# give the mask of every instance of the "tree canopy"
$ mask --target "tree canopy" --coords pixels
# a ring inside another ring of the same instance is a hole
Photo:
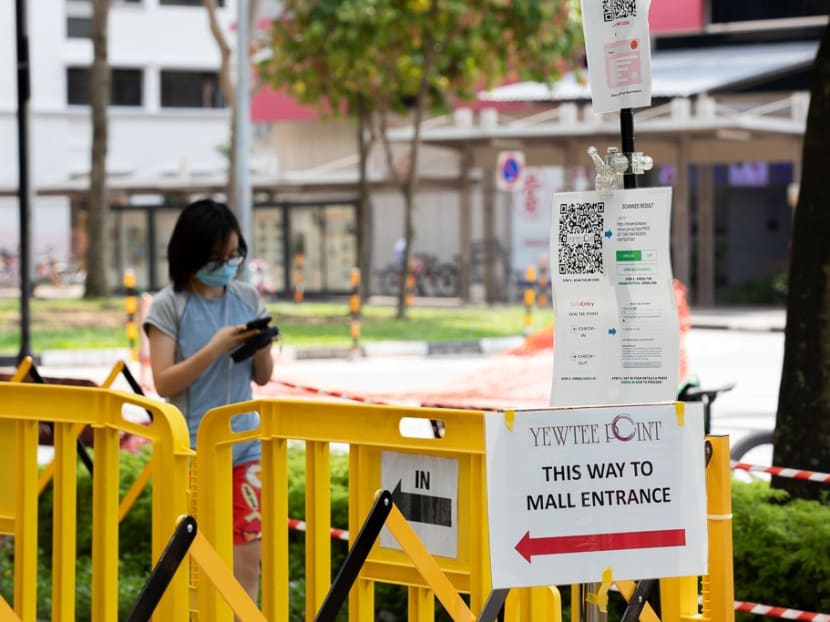
[[[398,183],[404,199],[404,236],[406,243],[402,266],[408,266],[414,235],[412,215],[417,184],[420,124],[426,111],[446,111],[459,101],[472,100],[478,90],[508,78],[553,82],[581,51],[582,33],[577,0],[481,0],[475,3],[453,0],[288,0],[281,15],[273,22],[270,56],[260,64],[261,77],[275,87],[285,89],[302,103],[309,104],[328,115],[348,115],[357,119],[361,229],[358,242],[361,268],[365,273],[370,268],[371,212],[368,205],[367,154],[376,136],[384,142],[388,175]],[[391,112],[410,116],[414,130],[404,167],[395,166],[385,131]],[[405,279],[401,278],[398,299],[398,317],[405,317]]]
[[[353,113],[361,100],[369,101],[373,108],[402,111],[411,107],[426,69],[428,86],[425,104],[428,109],[439,109],[452,104],[455,99],[471,100],[479,88],[493,85],[507,76],[553,82],[581,48],[582,34],[577,2],[570,0],[481,0],[475,3],[456,0],[288,0],[272,29],[272,55],[259,66],[269,83],[286,89],[300,101],[334,113]]]

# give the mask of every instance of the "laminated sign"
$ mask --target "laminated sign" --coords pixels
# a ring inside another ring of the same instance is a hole
[[[556,334],[550,405],[566,406],[674,401],[679,377],[679,323],[673,287],[669,247],[671,188],[616,190],[610,198],[594,192],[555,193],[551,218],[551,277]]]
[[[702,404],[676,403],[587,408],[500,412],[485,416],[488,513],[492,587],[503,588],[601,581],[607,569],[615,580],[700,575],[707,572],[706,504]]]
[[[582,0],[583,25],[593,106],[595,113],[612,112],[625,108],[645,107],[651,105],[651,58],[648,19],[650,0]]]

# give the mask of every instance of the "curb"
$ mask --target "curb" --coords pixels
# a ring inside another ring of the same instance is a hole
[[[692,321],[691,328],[701,330],[719,330],[745,332],[785,332],[785,326],[762,321],[754,322],[744,320],[739,322],[731,322],[727,321],[719,322],[706,322],[702,323]]]
[[[523,337],[486,338],[478,340],[436,342],[414,341],[388,341],[368,343],[360,346],[359,358],[445,356],[475,354],[497,354],[522,344]],[[38,355],[40,367],[100,366],[108,366],[119,360],[129,360],[130,352],[128,348],[68,350],[48,350]],[[350,346],[325,346],[301,347],[285,345],[274,347],[275,356],[284,360],[316,360],[353,358],[353,352]]]

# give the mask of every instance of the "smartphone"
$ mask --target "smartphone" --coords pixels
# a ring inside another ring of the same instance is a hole
[[[271,321],[272,318],[269,316],[259,318],[249,321],[246,325],[246,330],[261,329],[266,328]]]

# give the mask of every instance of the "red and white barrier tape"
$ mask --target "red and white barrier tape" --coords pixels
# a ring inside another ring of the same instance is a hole
[[[335,528],[330,528],[330,535],[333,539],[337,539],[345,541],[349,541],[349,532],[346,530]],[[288,518],[288,528],[300,531],[306,531],[306,522],[296,519]]]
[[[325,390],[289,382],[282,380],[272,380],[272,381],[290,388],[322,396],[328,396],[357,402],[370,404],[389,405],[385,402],[372,400],[365,397],[352,395],[342,392]]]
[[[403,405],[430,408],[447,408],[465,410],[470,410],[493,411],[493,408],[464,405],[443,404],[436,402],[419,402],[409,401],[396,403],[387,401],[378,400],[337,391],[326,390],[281,380],[276,380],[272,379],[270,382],[283,385],[289,388],[302,391],[309,393],[326,397],[332,397],[362,403],[376,405],[399,406]]]
[[[821,613],[808,612],[799,610],[765,605],[756,603],[740,601],[735,601],[735,610],[741,612],[780,618],[790,620],[798,620],[816,622],[830,622],[830,615]]]
[[[798,479],[826,483],[830,483],[830,474],[790,468],[772,466],[768,467],[733,461],[730,462],[731,468],[751,472],[758,472],[771,474],[775,476],[781,477]]]

